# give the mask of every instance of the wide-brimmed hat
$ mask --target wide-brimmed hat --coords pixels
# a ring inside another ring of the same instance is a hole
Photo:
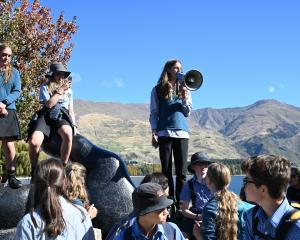
[[[155,183],[146,183],[142,184],[133,191],[132,196],[134,211],[137,216],[144,215],[151,212],[162,209],[166,208],[173,204],[173,200],[167,198],[162,188],[159,184]]]
[[[194,153],[191,157],[191,162],[189,166],[188,165],[188,170],[190,173],[194,173],[194,170],[192,169],[192,165],[196,163],[201,163],[208,164],[213,163],[207,154],[203,152],[198,152]]]
[[[63,72],[64,74],[64,78],[67,78],[70,74],[71,72],[66,69],[64,65],[60,62],[56,62],[58,63],[54,63],[50,65],[50,67],[49,71],[46,75],[47,78],[52,77],[53,77],[55,73],[59,72]]]

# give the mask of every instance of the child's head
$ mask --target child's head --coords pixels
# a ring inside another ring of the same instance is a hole
[[[203,176],[205,175],[207,168],[212,162],[206,153],[202,152],[195,152],[191,157],[191,162],[189,166],[188,165],[188,170],[189,172],[197,175],[198,177],[199,175]]]
[[[148,182],[149,183],[144,183],[137,187],[132,194],[132,198],[134,210],[135,214],[141,218],[147,219],[147,223],[158,224],[162,224],[166,222],[167,217],[169,213],[167,208],[173,204],[173,200],[169,199],[165,193],[160,185],[156,183]]]
[[[300,171],[299,167],[298,167],[295,165],[294,164],[291,168],[290,186],[299,186],[300,184]]]
[[[41,196],[43,196],[43,193],[47,191],[49,194],[48,187],[54,192],[59,195],[63,195],[65,190],[65,174],[64,169],[62,164],[59,160],[52,158],[41,161],[37,166],[36,169],[36,176],[34,180],[35,192],[36,197],[37,195],[37,200],[41,200]]]
[[[213,183],[214,189],[216,191],[225,189],[229,184],[231,180],[230,169],[223,164],[219,163],[213,163],[211,164],[210,164],[207,170],[206,177],[207,183]],[[209,187],[212,184],[208,184]]]
[[[280,156],[270,155],[260,155],[255,157],[251,157],[242,163],[242,169],[246,174],[246,178],[244,179],[245,189],[246,196],[248,201],[257,202],[256,199],[260,194],[266,192],[263,188],[266,188],[268,195],[273,199],[282,199],[285,195],[288,185],[290,178],[290,164],[289,160],[285,158]]]
[[[160,184],[166,195],[169,195],[169,189],[168,180],[166,176],[162,173],[158,172],[155,172],[151,174],[147,174],[141,182],[141,184],[149,182]]]
[[[228,191],[227,187],[231,181],[231,177],[229,168],[223,164],[219,163],[211,163],[208,168],[205,179],[208,187],[214,194],[215,199],[218,203],[218,213],[215,220],[216,228],[217,239],[237,239],[238,227],[237,228],[238,216],[237,201],[238,197],[232,192]]]
[[[71,72],[66,69],[64,65],[60,62],[55,62],[50,65],[50,67],[49,71],[46,75],[47,78],[50,78],[51,81],[61,79],[67,79]]]
[[[34,209],[40,208],[42,218],[45,222],[45,231],[51,236],[56,236],[60,234],[63,230],[65,226],[65,222],[63,218],[61,205],[60,202],[59,197],[65,195],[65,174],[63,166],[61,161],[53,158],[40,161],[36,168],[36,172],[34,182]]]
[[[66,189],[68,198],[72,201],[79,199],[83,201],[84,205],[88,204],[88,199],[85,182],[86,173],[86,169],[85,168],[82,164],[78,163],[72,163],[68,165],[67,165],[65,169],[67,178],[67,187]]]

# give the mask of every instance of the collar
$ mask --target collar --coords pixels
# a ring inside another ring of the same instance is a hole
[[[138,218],[136,218],[134,222],[132,227],[132,231],[133,237],[138,238],[138,237],[142,237],[143,239],[147,239],[147,238],[142,231],[138,223]],[[164,234],[164,230],[161,224],[157,224],[155,228],[155,232],[152,238],[154,239],[154,235],[155,236],[158,234]]]
[[[277,209],[272,215],[273,216],[267,217],[267,216],[264,212],[262,208],[260,208],[259,215],[263,217],[265,220],[265,221],[269,222],[272,226],[272,227],[277,228],[280,222],[280,221],[285,214],[285,213],[289,211],[290,207],[291,208],[287,199],[286,197]]]
[[[206,186],[206,183],[204,178],[201,179],[203,180],[199,182],[196,175],[194,174],[193,178],[193,182],[195,182]]]
[[[287,198],[285,198],[278,208],[273,214],[274,215],[270,216],[269,220],[272,225],[272,226],[277,227],[279,224],[281,219],[288,210],[289,210],[289,206],[290,206],[288,201]]]

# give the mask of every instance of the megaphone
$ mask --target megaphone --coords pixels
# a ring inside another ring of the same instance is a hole
[[[188,90],[193,91],[194,91],[200,88],[203,82],[203,77],[201,73],[197,70],[191,70],[184,74],[179,72],[176,74],[176,78],[179,83],[184,85]]]

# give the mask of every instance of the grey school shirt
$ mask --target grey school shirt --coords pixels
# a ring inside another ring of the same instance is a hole
[[[75,206],[68,202],[62,197],[60,197],[61,206],[63,211],[63,217],[65,221],[66,226],[62,234],[55,238],[51,238],[43,231],[45,224],[41,217],[38,209],[34,211],[33,215],[37,223],[37,229],[34,225],[29,213],[24,216],[18,224],[14,240],[54,240],[64,240],[68,239],[77,240],[82,239],[89,240],[93,240],[95,239],[92,225],[91,220],[88,214],[84,208],[79,206],[75,207]]]

